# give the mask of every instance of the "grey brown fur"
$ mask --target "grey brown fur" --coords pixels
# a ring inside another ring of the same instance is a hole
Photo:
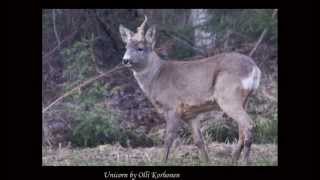
[[[160,114],[166,119],[165,153],[164,160],[167,161],[172,144],[177,135],[177,131],[179,124],[183,121],[189,124],[192,128],[193,139],[195,144],[200,149],[200,159],[204,161],[209,161],[209,159],[203,138],[200,129],[200,119],[198,115],[202,113],[212,111],[216,103],[229,116],[238,123],[239,129],[239,140],[233,152],[233,160],[237,161],[243,148],[244,150],[244,159],[247,163],[249,159],[250,148],[253,140],[252,130],[254,126],[253,122],[244,109],[244,105],[250,93],[258,87],[261,72],[252,59],[248,56],[237,53],[224,53],[203,59],[191,61],[164,61],[154,52],[155,38],[155,27],[150,27],[145,36],[141,35],[141,31],[143,31],[147,18],[145,16],[145,21],[138,29],[138,33],[135,34],[128,29],[120,25],[120,32],[122,39],[126,44],[127,49],[122,62],[131,69],[138,83],[141,88]]]

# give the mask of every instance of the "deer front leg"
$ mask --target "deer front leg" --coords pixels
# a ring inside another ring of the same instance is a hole
[[[165,151],[164,162],[167,162],[171,146],[172,146],[173,142],[176,138],[178,134],[179,120],[175,112],[169,112],[166,118],[166,129],[165,146]]]

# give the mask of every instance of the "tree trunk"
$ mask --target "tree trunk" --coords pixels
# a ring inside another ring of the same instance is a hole
[[[207,32],[204,27],[208,22],[210,19],[210,15],[206,9],[194,9],[192,10],[191,11],[191,17],[190,15],[192,25],[194,28],[194,42],[195,46],[199,48],[203,48],[205,50],[212,48],[215,46],[215,34],[211,32]]]

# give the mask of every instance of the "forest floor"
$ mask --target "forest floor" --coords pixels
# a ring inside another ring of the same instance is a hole
[[[119,145],[103,145],[93,148],[81,148],[83,149],[65,148],[55,149],[43,147],[43,152],[42,161],[44,166],[236,166],[243,166],[244,164],[240,157],[238,164],[232,164],[231,159],[231,153],[233,144],[217,143],[212,143],[208,145],[208,152],[210,160],[210,163],[201,163],[198,157],[198,150],[196,146],[192,145],[178,145],[173,148],[169,156],[169,160],[166,164],[161,161],[163,156],[163,147],[137,148],[125,148]],[[253,144],[250,157],[251,157],[252,166],[277,166],[278,162],[278,148],[276,144]]]

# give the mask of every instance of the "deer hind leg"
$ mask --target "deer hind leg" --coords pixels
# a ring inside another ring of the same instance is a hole
[[[209,162],[209,160],[205,145],[204,140],[202,134],[200,130],[200,121],[197,119],[193,119],[191,122],[192,132],[193,140],[195,145],[199,148],[200,154],[200,160],[204,162]]]
[[[222,74],[217,78],[215,94],[215,98],[221,109],[230,117],[235,121],[236,121],[239,127],[239,140],[232,154],[233,156],[233,160],[238,160],[241,153],[242,149],[244,150],[244,160],[248,165],[249,161],[249,157],[252,141],[253,143],[253,131],[254,123],[246,112],[243,107],[249,93],[242,89],[241,84],[237,78],[231,75],[227,74]]]
[[[166,129],[165,146],[165,151],[164,162],[167,162],[169,155],[170,150],[173,143],[176,138],[177,138],[178,134],[178,128],[180,124],[179,119],[176,115],[176,114],[172,112],[173,113],[168,113],[167,117],[166,118]]]
[[[229,116],[236,121],[239,127],[239,140],[237,145],[233,153],[233,160],[238,160],[243,147],[244,153],[244,159],[246,163],[249,163],[249,157],[251,145],[253,141],[253,126],[254,128],[253,122],[251,119],[242,107],[243,106],[237,106],[234,104],[228,104],[223,101],[218,104],[220,105],[223,111]]]
[[[239,139],[237,144],[234,149],[232,153],[232,161],[233,163],[237,162],[239,158],[244,145],[244,141],[243,128],[239,126]]]
[[[238,135],[239,139],[237,145],[236,144],[235,148],[232,153],[232,162],[234,162],[238,161],[239,158],[241,154],[242,149],[243,151],[244,143],[244,127],[240,126],[240,124],[238,124]],[[252,92],[253,91],[248,91],[244,93],[243,109],[246,110],[247,108],[248,103],[248,99],[250,95]]]

